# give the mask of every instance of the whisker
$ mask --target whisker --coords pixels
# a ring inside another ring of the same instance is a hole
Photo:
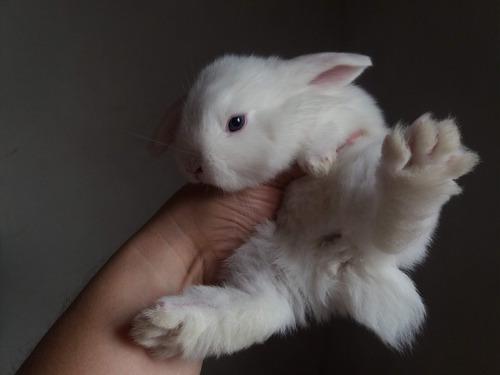
[[[197,154],[195,152],[188,150],[180,148],[176,146],[169,145],[169,150],[172,150],[178,152],[183,153],[187,155],[196,156]]]
[[[177,146],[172,145],[144,135],[133,131],[127,130],[124,131],[127,133],[131,136],[138,139],[168,147],[169,150],[173,150],[179,152],[184,153],[188,155],[196,155],[196,153],[192,151],[185,149],[183,149]]]
[[[142,134],[137,133],[129,130],[125,130],[125,132],[134,137],[145,141],[151,142],[165,146],[169,146],[169,144],[165,143],[160,141],[146,136]]]

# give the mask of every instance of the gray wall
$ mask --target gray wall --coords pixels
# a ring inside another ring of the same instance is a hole
[[[0,1],[0,373],[11,373],[95,271],[182,183],[168,158],[154,159],[147,152],[145,142],[135,135],[150,135],[167,103],[186,89],[198,69],[216,55],[227,52],[292,55],[323,50],[351,50],[373,55],[375,65],[361,81],[379,100],[390,122],[413,119],[428,109],[443,117],[452,112],[460,121],[467,144],[479,151],[484,161],[475,173],[463,179],[466,194],[447,205],[427,263],[414,274],[429,311],[429,320],[413,351],[402,356],[388,351],[371,334],[347,321],[334,320],[331,324],[302,331],[289,338],[273,338],[267,343],[224,359],[206,361],[206,374],[261,374],[386,373],[421,374],[425,373],[486,374],[500,373],[498,360],[500,303],[499,198],[500,38],[500,10],[496,0],[467,4],[454,1],[447,4],[376,1],[268,1],[212,2],[178,1]]]

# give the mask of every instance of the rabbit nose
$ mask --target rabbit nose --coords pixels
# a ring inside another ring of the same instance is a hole
[[[196,167],[198,168],[194,168],[192,173],[194,177],[194,179],[201,183],[202,180],[203,170],[201,166]]]
[[[199,180],[203,173],[203,169],[202,166],[198,165],[197,165],[189,168],[188,167],[188,171],[195,179]]]
[[[187,161],[186,168],[187,171],[191,174],[195,176],[200,176],[203,172],[202,163],[203,165],[201,158],[195,157],[193,157]]]

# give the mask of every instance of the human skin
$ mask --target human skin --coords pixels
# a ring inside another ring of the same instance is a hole
[[[59,318],[18,371],[20,375],[99,374],[138,374],[156,375],[179,374],[183,375],[200,374],[201,362],[188,361],[178,358],[163,360],[152,358],[145,350],[134,343],[128,335],[131,320],[142,309],[155,302],[159,297],[178,293],[183,289],[194,284],[209,284],[216,281],[220,261],[227,257],[250,236],[256,225],[274,216],[280,204],[284,189],[290,180],[300,175],[300,171],[294,170],[278,178],[274,182],[232,194],[224,193],[214,188],[200,185],[186,185],[175,194],[143,228],[119,249],[89,283],[64,314]]]

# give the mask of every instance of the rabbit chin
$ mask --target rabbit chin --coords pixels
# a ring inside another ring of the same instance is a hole
[[[260,181],[253,179],[247,178],[240,176],[235,173],[229,174],[225,173],[215,174],[212,178],[206,178],[203,182],[217,187],[226,192],[235,192],[243,190],[247,188],[253,187],[258,185]]]
[[[226,192],[235,192],[243,190],[247,188],[255,187],[272,179],[277,173],[272,173],[264,174],[262,170],[251,175],[247,175],[239,173],[236,171],[228,169],[221,170],[217,169],[212,169],[202,177],[202,183],[208,184],[217,187]]]

